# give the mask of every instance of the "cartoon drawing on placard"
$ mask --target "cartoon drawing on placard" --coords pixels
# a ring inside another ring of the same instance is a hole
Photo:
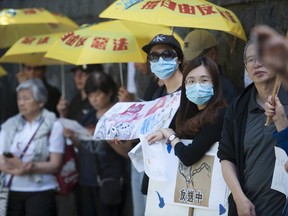
[[[175,111],[175,107],[179,107],[174,105],[180,101],[178,101],[180,93],[176,92],[176,93],[168,95],[159,99],[159,101],[149,110],[145,116],[145,118],[141,127],[140,132],[141,135],[144,135],[152,131],[154,131],[162,127],[166,127],[170,126],[167,123],[171,121],[171,117],[174,113],[173,112],[173,108]],[[169,101],[169,103],[166,102]]]
[[[97,139],[105,138],[106,139],[112,139],[121,137],[123,139],[129,139],[132,132],[136,124],[134,123],[144,115],[140,115],[142,109],[144,105],[145,104],[138,104],[134,103],[125,110],[125,111],[118,114],[107,117],[104,114],[102,121],[102,125],[96,128],[98,128],[97,132],[94,137]],[[117,108],[121,110],[121,107]]]
[[[179,164],[177,174],[175,191],[174,202],[178,203],[195,205],[199,206],[208,207],[209,203],[210,193],[212,180],[212,176],[214,161],[214,156],[205,155],[201,160],[189,167],[184,166],[180,161]]]
[[[93,139],[98,140],[103,140],[105,138],[106,128],[106,124],[107,118],[105,118],[105,114],[102,118],[103,118],[103,121],[102,122],[98,122],[96,126],[97,127],[101,128],[96,132],[98,133],[95,133]]]
[[[113,122],[108,130],[108,138],[119,138],[121,134],[121,137],[129,139],[136,124],[134,123],[143,115],[139,115],[139,114],[144,106],[144,104],[132,104],[128,109],[121,113],[117,115],[110,117],[109,121]]]
[[[153,131],[162,127],[168,127],[174,116],[179,106],[180,100],[180,92],[176,92],[166,96],[152,101],[142,102],[118,102],[102,116],[99,120],[94,133],[93,139],[98,140],[110,140],[114,139],[127,140],[137,139],[140,135],[144,135],[149,132]]]

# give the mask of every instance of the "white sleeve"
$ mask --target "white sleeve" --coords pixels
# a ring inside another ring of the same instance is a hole
[[[63,128],[62,124],[58,121],[55,121],[53,125],[49,139],[49,152],[60,153],[64,153],[65,141],[63,134]]]

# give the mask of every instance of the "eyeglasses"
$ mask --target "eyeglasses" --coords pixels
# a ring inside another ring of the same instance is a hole
[[[154,63],[158,61],[161,56],[162,58],[162,59],[166,61],[170,61],[175,58],[177,57],[177,53],[175,51],[171,50],[166,50],[161,53],[153,52],[149,54],[147,58],[149,59],[147,60]]]
[[[260,62],[258,58],[256,57],[250,57],[244,61],[245,65],[251,67],[253,67],[255,65],[256,61]]]
[[[212,83],[212,80],[211,79],[207,77],[204,77],[199,80],[192,79],[188,79],[184,81],[185,86],[189,86],[193,84],[199,83],[200,84],[205,84]]]

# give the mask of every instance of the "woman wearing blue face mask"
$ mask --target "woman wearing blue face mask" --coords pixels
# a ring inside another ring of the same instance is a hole
[[[153,99],[164,96],[170,93],[172,93],[180,89],[181,84],[182,80],[182,74],[181,70],[183,58],[183,54],[179,43],[173,35],[166,35],[160,34],[155,36],[150,43],[146,45],[142,48],[147,54],[147,60],[150,69],[152,73],[154,73],[157,78],[159,78],[164,85],[160,86],[158,90],[154,93]]]
[[[175,154],[185,166],[190,166],[192,165],[202,158],[212,145],[220,139],[224,116],[226,109],[226,103],[222,94],[219,74],[216,63],[207,56],[205,56],[189,61],[184,70],[180,105],[176,119],[176,133],[173,129],[167,128],[163,128],[151,134],[147,137],[149,143],[151,144],[158,140],[166,139],[174,148]],[[182,143],[178,137],[188,139],[192,139],[193,143],[187,146]]]
[[[149,44],[145,45],[142,49],[147,53],[147,62],[151,71],[163,84],[158,88],[154,94],[152,100],[166,95],[172,93],[181,89],[182,79],[183,76],[181,71],[182,67],[183,57],[183,53],[181,49],[181,45],[173,35],[167,35],[159,34],[152,39]],[[147,194],[148,184],[148,177],[145,173],[143,180],[141,190],[143,194]],[[170,125],[171,128],[175,129],[175,119],[174,117]]]

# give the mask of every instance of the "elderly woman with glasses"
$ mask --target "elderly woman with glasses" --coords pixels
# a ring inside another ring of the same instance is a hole
[[[38,79],[31,79],[20,84],[17,88],[17,102],[19,110],[19,114],[10,118],[1,126],[0,141],[0,168],[3,181],[2,185],[10,187],[10,189],[7,212],[9,216],[20,215],[48,215],[46,216],[56,215],[55,195],[55,191],[58,185],[53,173],[57,172],[61,165],[62,157],[64,150],[64,144],[63,129],[60,123],[56,121],[56,117],[54,113],[50,112],[43,108],[47,100],[47,91],[42,81]]]
[[[220,140],[224,116],[226,109],[226,102],[222,95],[220,78],[217,66],[213,60],[206,56],[202,56],[188,62],[183,73],[183,78],[180,105],[176,118],[176,130],[169,128],[162,128],[155,132],[148,135],[147,139],[150,144],[152,144],[156,141],[164,139],[174,148],[175,154],[185,166],[190,166],[200,160],[211,147],[215,143]],[[192,139],[193,143],[187,146],[181,142],[180,138],[188,139]]]

